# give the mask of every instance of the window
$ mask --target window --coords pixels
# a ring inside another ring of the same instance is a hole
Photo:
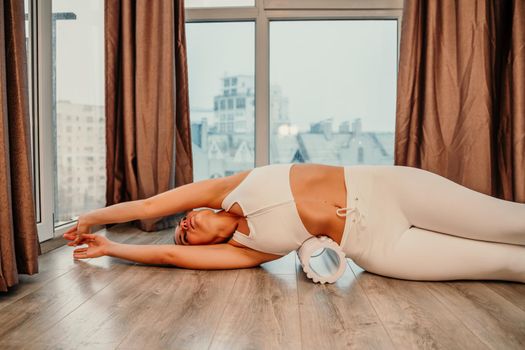
[[[197,95],[204,95],[199,100],[206,101],[203,91],[210,86],[217,86],[214,93],[207,93],[211,113],[205,118],[199,117],[207,123],[205,128],[196,120],[196,113],[192,113],[192,128],[199,131],[205,147],[212,147],[210,140],[214,138],[213,147],[222,153],[223,164],[228,164],[228,157],[235,160],[244,159],[246,154],[252,154],[257,166],[273,163],[296,162],[313,162],[342,165],[359,164],[392,164],[394,135],[396,79],[399,39],[398,31],[402,14],[403,0],[370,0],[366,1],[342,0],[321,1],[299,0],[290,1],[272,0],[254,1],[253,8],[238,4],[225,10],[216,8],[208,2],[208,8],[202,9],[186,1],[188,28],[187,35],[190,78],[190,100],[193,110],[198,110]],[[195,27],[218,28],[222,26],[246,25],[251,22],[238,21],[257,21],[257,26],[252,26],[249,35],[257,37],[257,47],[253,46],[255,55],[243,45],[235,47],[234,43],[240,43],[239,32],[223,31],[220,41],[213,41],[212,28],[207,36],[209,40],[197,36]],[[218,134],[225,133],[238,134],[241,130],[252,133],[250,142],[243,143],[246,147],[233,150],[226,147],[228,138]],[[230,165],[228,169],[210,169],[215,165],[196,155],[194,150],[194,164],[201,164],[208,177],[240,171],[242,167]],[[245,56],[250,55],[243,63],[255,59],[255,67],[250,70],[232,62]],[[219,74],[208,74],[210,64],[203,61],[212,56]],[[236,115],[245,110],[253,115],[254,121]],[[219,102],[219,111],[214,111],[213,101]],[[227,117],[230,112],[236,113],[234,118]],[[205,46],[213,53],[206,55]],[[198,83],[192,75],[201,77]]]
[[[54,34],[51,39],[53,76],[52,93],[52,117],[55,128],[55,165],[54,174],[55,182],[54,225],[58,226],[72,221],[79,215],[90,210],[105,206],[105,178],[99,178],[106,173],[94,170],[105,164],[104,101],[104,0],[92,0],[88,2],[81,0],[52,0],[51,26]],[[76,185],[71,188],[62,179],[76,178]],[[95,191],[89,191],[89,182],[94,185]],[[74,168],[64,163],[65,159],[73,164]]]
[[[186,29],[188,62],[190,113],[192,130],[192,146],[195,181],[210,178],[216,174],[234,173],[254,167],[254,149],[255,137],[254,108],[244,109],[235,119],[232,114],[236,99],[231,97],[231,87],[241,79],[254,89],[255,57],[255,23],[250,22],[208,22],[188,23]]]
[[[367,164],[393,164],[393,152],[383,153],[384,149],[393,150],[394,138],[396,78],[397,64],[397,20],[345,20],[276,21],[270,22],[270,134],[272,147],[270,153],[270,162],[289,163],[300,152],[302,161],[335,165],[348,165],[363,163],[363,154],[366,147]],[[312,42],[316,42],[316,49],[312,50]],[[356,146],[359,154],[356,160]]]
[[[245,108],[245,99],[243,98],[237,98],[236,101],[236,108],[239,109]]]
[[[358,163],[364,163],[364,148],[361,146],[359,146],[358,151]]]

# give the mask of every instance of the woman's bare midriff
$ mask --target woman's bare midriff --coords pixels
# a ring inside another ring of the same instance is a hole
[[[294,164],[290,171],[290,182],[292,194],[294,198],[299,216],[305,227],[312,235],[324,235],[328,236],[339,244],[342,238],[346,218],[337,216],[336,209],[346,207],[346,189],[344,175],[344,168],[340,166],[335,166],[312,164]],[[245,220],[242,220],[238,227],[238,231],[245,234],[249,234],[249,229]],[[230,208],[230,212],[240,216],[244,216],[239,205],[236,203]],[[243,246],[232,239],[228,242],[238,246]],[[240,181],[250,173],[247,171]]]
[[[292,193],[294,197],[299,215],[306,229],[313,235],[324,235],[328,236],[339,244],[342,238],[345,222],[345,217],[339,217],[336,213],[336,209],[346,207],[346,189],[344,175],[344,168],[340,166],[334,166],[311,164],[295,164],[290,171],[290,181]]]

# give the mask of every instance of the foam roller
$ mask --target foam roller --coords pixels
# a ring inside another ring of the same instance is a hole
[[[304,272],[309,279],[316,283],[333,283],[341,277],[347,268],[346,257],[340,246],[333,240],[326,236],[315,236],[306,240],[298,250],[297,253]]]

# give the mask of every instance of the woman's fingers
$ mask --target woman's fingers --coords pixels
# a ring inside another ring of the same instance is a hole
[[[80,259],[91,258],[91,253],[90,255],[89,247],[84,247],[86,248],[81,248],[75,249],[73,253],[73,257],[76,259]]]
[[[84,259],[89,258],[87,250],[86,252],[74,253],[73,256],[75,259]]]
[[[77,226],[75,226],[77,225],[73,226],[65,232],[65,234],[69,234],[72,233],[77,230]]]
[[[85,244],[89,242],[92,242],[95,238],[93,234],[84,234],[80,235],[80,237],[76,235],[65,235],[64,233],[64,238],[65,238],[71,241],[72,242],[67,243],[68,246],[76,246],[81,244]]]
[[[69,240],[71,240],[75,238],[76,236],[76,234],[72,233],[67,233],[67,232],[63,234],[63,237]]]

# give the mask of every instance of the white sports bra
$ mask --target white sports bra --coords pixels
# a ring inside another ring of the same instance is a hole
[[[233,235],[233,239],[245,246],[258,251],[279,255],[285,255],[294,250],[298,249],[307,239],[312,237],[305,227],[299,216],[290,186],[290,170],[293,164],[273,164],[255,168],[245,177],[241,183],[224,198],[221,207],[228,212],[236,202],[240,207],[245,216],[250,231],[248,236],[236,230]]]

